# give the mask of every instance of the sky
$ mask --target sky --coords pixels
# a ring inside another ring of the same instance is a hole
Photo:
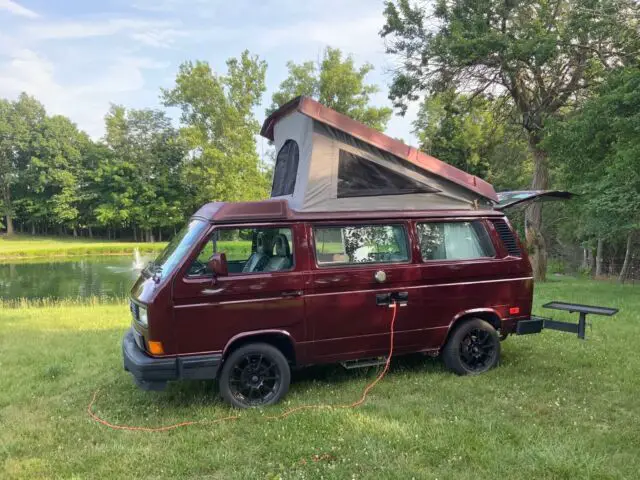
[[[270,103],[271,95],[287,76],[286,63],[290,59],[297,63],[308,60],[317,60],[327,45],[352,53],[357,64],[371,62],[375,68],[366,80],[379,86],[381,91],[373,97],[373,104],[391,106],[387,93],[394,59],[384,54],[384,44],[378,33],[384,23],[382,0],[104,0],[0,0],[0,97],[14,99],[22,90],[42,101],[49,113],[66,115],[96,140],[104,134],[103,118],[111,102],[138,109],[160,107],[159,94],[161,87],[171,87],[180,63],[187,60],[206,60],[216,71],[224,72],[226,59],[237,56],[246,48],[268,62],[267,88],[262,107],[255,112],[260,122],[264,119],[264,110]],[[404,118],[394,115],[387,128],[387,134],[415,143],[410,127],[416,112],[415,105]]]

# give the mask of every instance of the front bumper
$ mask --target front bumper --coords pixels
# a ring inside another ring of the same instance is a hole
[[[164,389],[168,381],[179,380],[215,379],[222,360],[222,354],[214,354],[187,356],[152,357],[138,347],[135,341],[133,332],[130,328],[125,335],[122,342],[124,369],[132,374],[137,385],[146,390],[160,390]]]

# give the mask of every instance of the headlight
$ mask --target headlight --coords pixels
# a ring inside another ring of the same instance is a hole
[[[140,324],[147,328],[148,325],[148,316],[147,309],[141,306],[140,305],[139,310],[138,317]]]

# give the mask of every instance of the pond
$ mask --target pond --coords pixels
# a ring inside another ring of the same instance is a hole
[[[135,258],[131,256],[98,256],[94,257],[80,257],[58,261],[20,261],[13,263],[0,264],[0,300],[14,300],[20,298],[36,299],[47,298],[58,300],[67,298],[74,299],[92,297],[110,298],[127,296],[140,271],[140,267],[152,258]]]

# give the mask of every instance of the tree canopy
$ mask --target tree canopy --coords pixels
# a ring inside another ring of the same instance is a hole
[[[531,163],[524,136],[518,127],[504,120],[509,116],[501,111],[512,107],[483,95],[473,96],[459,93],[451,89],[426,98],[421,104],[414,126],[414,133],[419,141],[419,147],[424,151],[456,167],[487,180],[498,190],[522,188],[528,184],[531,173]]]
[[[378,130],[384,131],[393,111],[387,107],[375,107],[370,104],[372,95],[379,92],[379,87],[375,85],[366,83],[365,78],[373,69],[373,65],[366,63],[358,68],[351,55],[344,56],[340,49],[327,47],[320,62],[309,61],[299,64],[292,62],[286,63],[290,75],[280,84],[279,89],[272,97],[272,104],[267,113],[272,112],[290,100],[301,95],[308,96],[333,109]]]
[[[546,189],[549,185],[549,173],[546,155],[540,145],[547,120],[568,105],[575,103],[603,78],[605,71],[617,65],[634,61],[640,51],[640,38],[638,34],[640,7],[632,0],[517,0],[505,2],[500,0],[440,0],[433,2],[402,0],[388,0],[385,9],[386,22],[381,34],[388,40],[388,52],[397,56],[401,64],[394,77],[389,95],[401,109],[406,109],[407,102],[418,98],[421,93],[432,93],[454,88],[476,95],[486,92],[509,97],[519,112],[522,127],[527,135],[534,162],[534,167],[531,185],[533,189]],[[536,203],[527,210],[526,235],[536,278],[543,279],[546,273],[546,246],[542,231],[541,205]]]
[[[556,122],[550,126],[550,133],[544,144],[554,159],[558,159],[564,182],[582,196],[577,210],[584,235],[606,240],[613,240],[623,234],[629,243],[634,242],[640,227],[640,71],[636,66],[617,71],[599,88],[598,95],[587,101],[582,108],[563,122]],[[621,274],[622,281],[628,272],[623,268]]]
[[[240,58],[227,60],[227,75],[215,74],[207,62],[186,62],[181,65],[173,88],[162,91],[162,95],[165,105],[180,108],[182,125],[180,133],[190,151],[189,157],[184,166],[184,183],[190,191],[196,204],[212,201],[228,201],[251,200],[265,197],[268,187],[268,179],[260,165],[255,139],[260,126],[252,110],[260,104],[265,88],[266,63],[244,51]]]

